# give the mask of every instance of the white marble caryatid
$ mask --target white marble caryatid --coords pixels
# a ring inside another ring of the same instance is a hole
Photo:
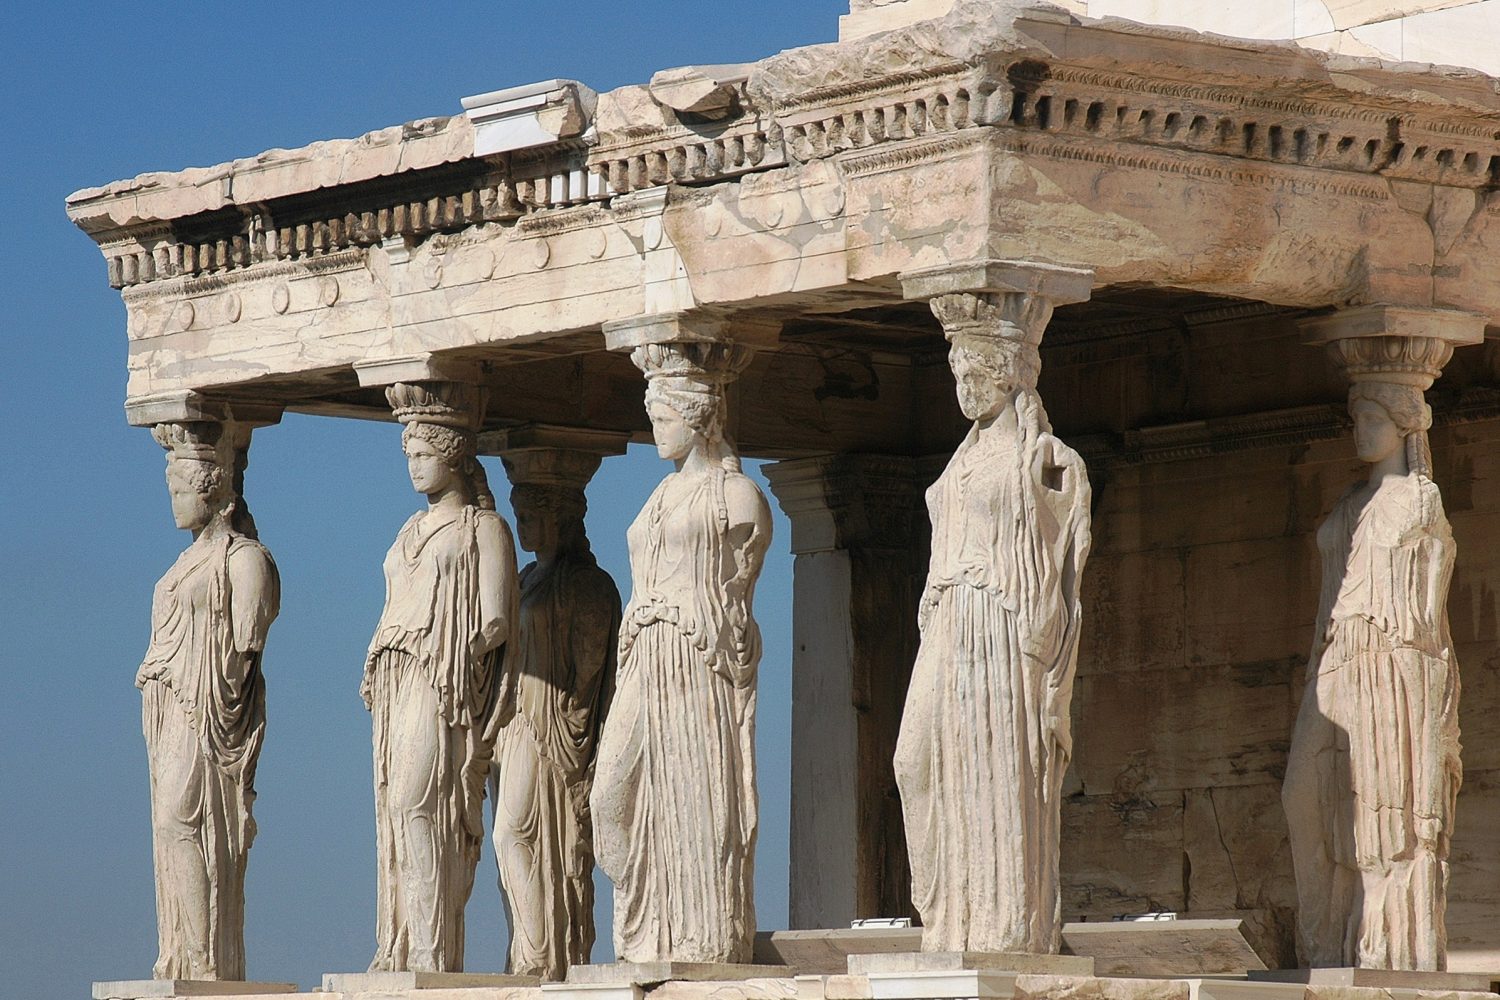
[[[1364,337],[1333,340],[1333,353],[1352,379],[1349,400],[1357,454],[1371,471],[1343,495],[1316,534],[1323,564],[1321,598],[1306,688],[1293,732],[1282,796],[1288,819],[1298,898],[1298,946],[1301,960],[1310,965],[1441,971],[1446,963],[1445,910],[1449,844],[1461,774],[1458,720],[1459,675],[1445,610],[1456,548],[1432,472],[1427,440],[1432,412],[1422,397],[1454,349],[1439,337]]]
[[[1082,458],[1054,436],[1036,387],[1040,364],[1038,346],[1052,311],[1052,300],[1031,291],[938,294],[930,303],[952,345],[949,355],[962,411],[974,423],[937,482],[926,493],[932,528],[931,561],[919,611],[921,638],[894,756],[913,874],[913,901],[923,919],[925,951],[1057,953],[1060,945],[1059,841],[1061,788],[1071,751],[1070,706],[1079,637],[1080,579],[1090,547],[1090,485]]]
[[[256,829],[252,814],[255,772],[267,715],[260,659],[268,631],[279,609],[279,579],[269,552],[261,544],[239,491],[249,429],[206,422],[156,424],[153,435],[168,452],[167,479],[176,526],[193,532],[193,540],[158,583],[153,597],[151,643],[135,680],[143,695],[143,726],[149,759],[159,944],[156,979],[244,980],[244,886],[248,854]]]
[[[753,746],[760,636],[752,614],[752,597],[771,533],[769,506],[725,437],[725,385],[749,360],[744,348],[714,342],[640,345],[631,357],[647,376],[646,402],[659,455],[677,466],[658,486],[628,532],[633,587],[620,632],[617,690],[602,736],[592,800],[599,862],[615,884],[614,937],[620,961],[749,962],[755,926],[752,886],[757,809]]]
[[[377,949],[370,971],[459,972],[463,968],[464,916],[483,839],[483,800],[496,737],[514,707],[513,676],[504,669],[505,649],[517,619],[516,563],[510,531],[499,515],[475,451],[479,407],[474,390],[461,382],[398,383],[386,391],[394,414],[405,426],[402,439],[413,487],[428,498],[428,506],[406,521],[385,559],[386,602],[367,657],[361,692],[372,714],[378,869]]]
[[[593,824],[589,806],[600,729],[613,691],[621,605],[615,582],[597,563],[584,530],[585,486],[601,462],[599,453],[558,449],[527,449],[504,452],[519,543],[536,557],[520,574],[520,616],[511,653],[511,668],[517,676],[516,714],[501,732],[492,769],[495,851],[511,936],[508,972],[561,981],[571,965],[588,963],[595,937]]]

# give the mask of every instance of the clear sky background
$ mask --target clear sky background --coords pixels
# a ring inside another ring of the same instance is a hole
[[[3,339],[0,518],[0,995],[18,1000],[81,1000],[92,980],[148,978],[156,952],[146,764],[133,676],[148,639],[151,588],[190,538],[173,528],[159,447],[123,420],[125,314],[96,247],[64,217],[69,192],[151,170],[173,170],[375,129],[415,118],[460,113],[460,97],[554,77],[576,78],[599,90],[645,80],[662,67],[758,59],[784,48],[834,39],[845,0],[682,0],[404,3],[256,2],[171,4],[17,3],[0,5],[0,335]],[[248,875],[247,944],[250,977],[315,985],[322,972],[363,970],[373,952],[374,846],[368,716],[357,694],[364,652],[382,603],[381,559],[401,523],[421,503],[407,480],[396,425],[288,415],[282,425],[255,434],[246,494],[283,577],[283,607],[266,649],[270,724],[257,780],[259,836]],[[761,928],[786,926],[791,623],[789,529],[776,509],[776,535],[756,603],[765,638],[758,742],[763,809],[756,889]],[[606,463],[590,488],[589,530],[601,562],[628,591],[625,529],[667,467],[640,446]],[[469,905],[468,968],[499,970],[507,937],[488,849]],[[598,961],[610,958],[607,885],[601,880]],[[504,500],[504,471],[489,459],[490,478]]]

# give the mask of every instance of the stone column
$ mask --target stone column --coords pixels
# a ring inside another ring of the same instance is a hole
[[[1294,728],[1283,791],[1298,886],[1298,957],[1309,965],[1391,970],[1444,970],[1446,959],[1445,910],[1449,844],[1461,774],[1458,725],[1459,670],[1453,652],[1445,603],[1457,551],[1432,471],[1427,434],[1433,416],[1423,397],[1458,345],[1482,342],[1485,318],[1448,310],[1375,305],[1341,311],[1303,324],[1311,343],[1322,344],[1348,379],[1356,452],[1370,468],[1368,477],[1347,490],[1318,531],[1324,582],[1305,691]]]
[[[1056,954],[1060,948],[1059,846],[1061,788],[1071,754],[1070,705],[1080,626],[1080,582],[1090,543],[1090,498],[1087,472],[1079,455],[1053,436],[1036,386],[1040,365],[1039,345],[1055,304],[1087,299],[1093,278],[1089,272],[1025,262],[980,261],[901,275],[907,297],[928,299],[949,340],[960,405],[974,425],[928,494],[933,549],[919,611],[921,637],[894,757],[912,868],[914,903],[923,917],[923,951]]]
[[[157,980],[244,981],[244,885],[253,832],[254,777],[265,730],[266,710],[261,658],[269,628],[279,609],[279,581],[273,560],[259,541],[242,493],[252,427],[279,421],[279,406],[232,405],[188,392],[131,401],[126,410],[131,423],[151,426],[155,439],[167,451],[167,479],[176,526],[191,531],[193,539],[156,586],[152,606],[151,641],[135,680],[143,695],[143,729],[148,752],[159,943],[154,975]]]
[[[570,966],[588,963],[595,938],[593,822],[588,806],[600,730],[613,692],[621,604],[616,584],[594,559],[584,527],[585,489],[605,454],[623,454],[628,435],[532,425],[481,435],[480,452],[500,454],[512,484],[511,497],[519,545],[536,557],[520,574],[520,615],[510,659],[517,681],[517,716],[501,731],[491,771],[495,853],[511,936],[508,971],[560,982]]]
[[[616,694],[601,739],[592,803],[599,863],[615,884],[615,947],[623,963],[747,963],[751,956],[754,931],[753,859],[758,823],[754,759],[754,728],[760,637],[753,615],[754,589],[770,539],[770,511],[758,487],[742,471],[731,439],[725,387],[746,367],[754,344],[775,336],[776,328],[707,312],[660,315],[605,326],[608,347],[628,351],[647,379],[645,401],[659,455],[675,464],[628,531],[633,586],[621,629]]]
[[[926,529],[917,459],[903,456],[844,454],[783,461],[765,467],[774,493],[791,522],[794,575],[790,924],[792,928],[845,928],[856,918],[911,915],[908,864],[892,761],[901,710],[917,646],[916,610],[925,566]]]

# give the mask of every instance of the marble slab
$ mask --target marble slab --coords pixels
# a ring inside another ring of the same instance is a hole
[[[426,989],[534,987],[540,985],[537,977],[487,973],[406,971],[398,972],[331,973],[322,976],[322,991],[332,993],[383,992]]]
[[[755,937],[754,960],[761,964],[786,966],[790,973],[800,975],[826,975],[843,974],[847,969],[850,955],[920,951],[922,930],[918,927],[868,927],[761,932]]]
[[[646,991],[640,984],[630,983],[565,983],[543,983],[541,989],[545,1000],[643,1000]]]
[[[692,981],[739,981],[751,979],[785,978],[789,972],[785,966],[719,963],[671,962],[617,963],[581,965],[568,968],[567,985],[613,985],[628,984],[649,986],[673,980]]]
[[[1311,986],[1362,987],[1381,989],[1410,989],[1427,991],[1500,993],[1500,972],[1489,973],[1390,970],[1341,967],[1337,968],[1308,968],[1273,970],[1252,970],[1247,975],[1251,981],[1307,984]]]
[[[1242,919],[1179,919],[1147,922],[1113,921],[1070,923],[1063,928],[1063,944],[1072,953],[1093,958],[1098,976],[1189,976],[1211,974],[1237,974],[1252,970],[1264,970],[1268,964],[1245,937]]]
[[[92,994],[94,1000],[142,1000],[152,998],[263,995],[295,993],[297,988],[296,984],[214,980],[154,980],[102,981],[93,983]]]
[[[959,952],[933,952],[910,951],[901,952],[849,955],[848,972],[852,975],[902,975],[910,973],[983,971],[1066,976],[1093,976],[1094,962],[1092,958],[1074,955],[1045,955],[1017,953]]]

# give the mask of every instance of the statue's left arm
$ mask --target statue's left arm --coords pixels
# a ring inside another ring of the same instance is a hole
[[[733,650],[722,650],[729,654],[736,671],[752,666],[759,658],[758,636],[751,614],[754,587],[770,544],[772,532],[770,510],[763,494],[748,477],[741,475],[728,476],[725,486],[725,503],[728,520],[727,543],[734,565],[735,572],[724,584],[724,602],[728,612]]]
[[[227,560],[227,569],[229,578],[231,627],[235,652],[256,656],[263,650],[270,626],[279,612],[280,585],[278,571],[267,550],[257,544],[238,544],[231,550]]]
[[[508,526],[498,514],[488,512],[477,519],[475,530],[478,553],[478,579],[480,614],[473,653],[478,656],[497,648],[508,639],[512,627],[518,592],[516,557]]]

